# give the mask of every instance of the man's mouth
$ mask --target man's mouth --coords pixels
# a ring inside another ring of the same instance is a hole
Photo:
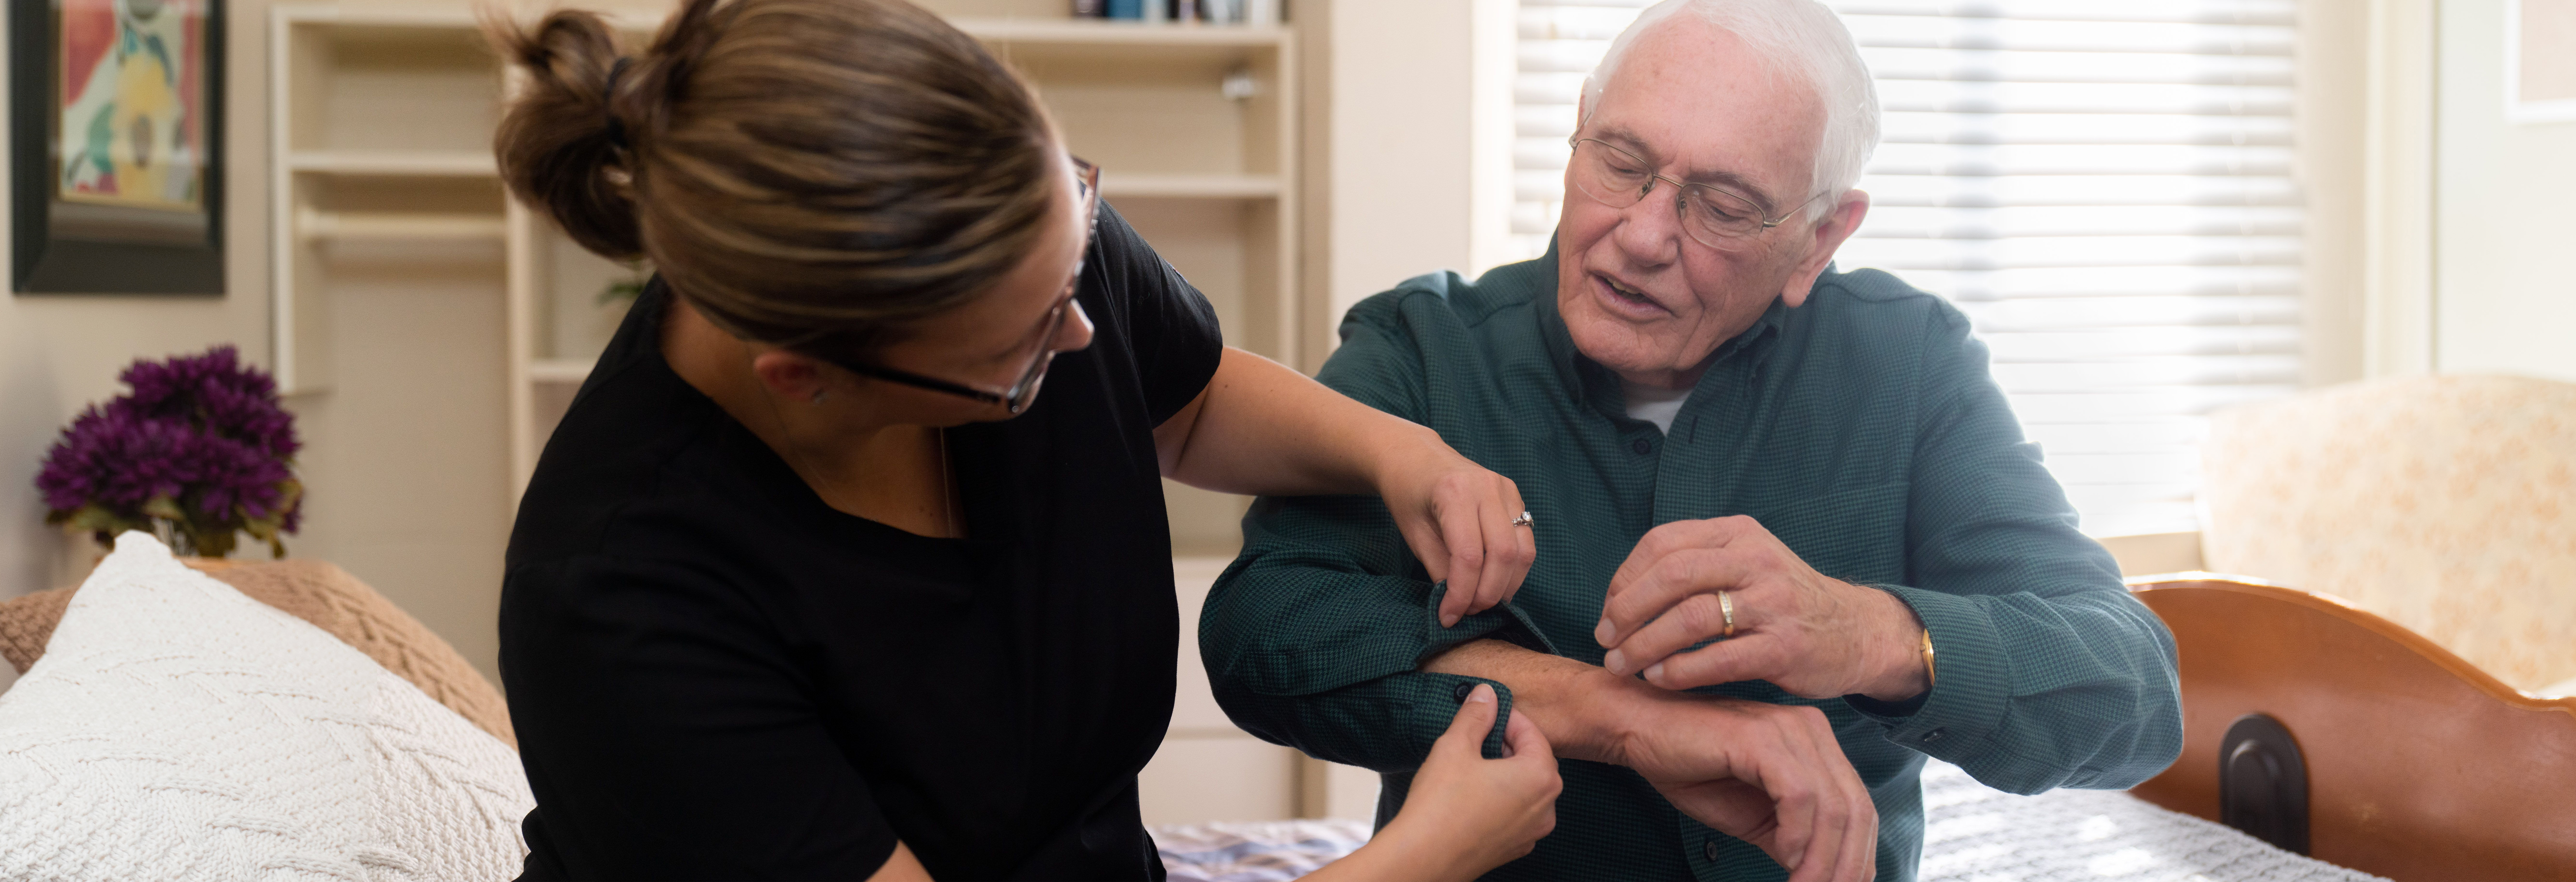
[[[1605,274],[1596,273],[1592,275],[1605,302],[1619,312],[1638,318],[1655,318],[1668,314],[1669,310],[1648,295]]]

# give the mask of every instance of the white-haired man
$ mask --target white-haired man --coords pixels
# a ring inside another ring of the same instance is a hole
[[[1621,35],[1585,90],[1556,241],[1548,256],[1467,280],[1450,273],[1416,279],[1353,307],[1321,380],[1360,400],[1433,427],[1455,448],[1518,483],[1537,554],[1513,603],[1463,620],[1443,600],[1518,572],[1517,560],[1430,584],[1379,501],[1351,496],[1261,500],[1246,522],[1246,551],[1212,593],[1201,623],[1203,653],[1222,705],[1246,729],[1317,756],[1384,772],[1381,819],[1402,803],[1409,775],[1471,684],[1489,682],[1542,727],[1564,762],[1557,832],[1491,879],[1912,879],[1924,832],[1918,770],[1930,754],[2009,791],[2127,787],[2163,769],[2180,750],[2180,715],[2171,635],[2123,589],[2110,556],[2076,531],[2072,511],[2014,420],[1961,313],[1881,272],[1828,273],[1830,257],[1867,215],[1868,196],[1851,188],[1876,141],[1877,107],[1866,69],[1837,17],[1811,0],[1669,0]]]

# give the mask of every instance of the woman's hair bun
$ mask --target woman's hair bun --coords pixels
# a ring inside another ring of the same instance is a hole
[[[609,80],[620,56],[613,30],[598,14],[578,9],[552,12],[532,29],[495,17],[484,26],[492,42],[526,74],[525,86],[498,129],[494,143],[500,170],[510,190],[554,218],[573,239],[589,250],[615,258],[632,258],[642,252],[635,211],[616,128]]]
[[[526,76],[495,137],[501,175],[513,194],[551,217],[584,248],[614,258],[649,257],[672,289],[728,333],[831,357],[880,343],[904,324],[946,310],[987,289],[1025,257],[1066,186],[1053,126],[1020,76],[945,21],[903,0],[688,0],[620,73],[616,32],[595,12],[556,10],[530,27],[496,19],[486,26],[493,44]]]

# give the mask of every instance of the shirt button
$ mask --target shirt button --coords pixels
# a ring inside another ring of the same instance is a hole
[[[1469,697],[1477,683],[1473,682],[1460,682],[1453,690],[1454,699],[1460,703],[1464,703]]]
[[[1936,727],[1921,736],[1921,741],[1928,744],[1937,742],[1943,739],[1946,734],[1945,728]]]
[[[1641,438],[1632,443],[1632,450],[1637,454],[1643,455],[1651,452],[1652,446],[1650,441]]]
[[[1715,839],[1709,839],[1704,844],[1704,854],[1709,861],[1714,862],[1719,861],[1719,845]]]

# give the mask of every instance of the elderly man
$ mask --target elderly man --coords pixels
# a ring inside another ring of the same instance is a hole
[[[1422,277],[1353,307],[1321,379],[1346,394],[1436,429],[1451,446],[1518,483],[1536,555],[1512,604],[1460,619],[1458,598],[1507,588],[1526,562],[1498,559],[1434,585],[1374,498],[1262,499],[1246,522],[1247,548],[1204,607],[1202,650],[1222,705],[1246,729],[1322,758],[1383,772],[1382,820],[1403,801],[1408,778],[1472,684],[1490,683],[1538,723],[1559,753],[1565,786],[1555,833],[1491,879],[1912,879],[1924,832],[1918,771],[1929,754],[2007,791],[2129,787],[2171,763],[2181,739],[2171,635],[2122,588],[2112,558],[2087,538],[1988,373],[1986,352],[1958,310],[1881,272],[1828,273],[1831,255],[1864,219],[1868,196],[1851,188],[1876,141],[1876,98],[1847,31],[1813,0],[1671,0],[1641,16],[1587,82],[1555,245],[1543,259],[1499,268],[1472,283],[1453,274]]]

